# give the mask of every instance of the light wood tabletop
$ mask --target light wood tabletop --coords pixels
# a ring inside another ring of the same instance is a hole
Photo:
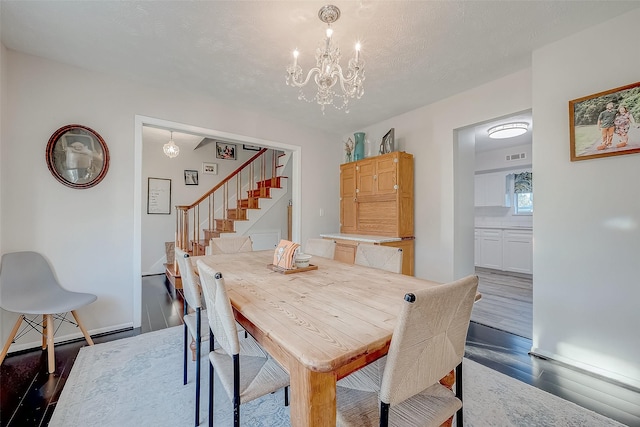
[[[319,269],[290,274],[284,274],[272,270],[268,265],[272,262],[273,250],[241,253],[191,257],[192,263],[199,259],[222,273],[237,319],[276,360],[289,372],[291,380],[291,426],[336,426],[336,381],[387,353],[393,330],[405,294],[421,288],[438,285],[439,283],[314,256],[310,263]]]

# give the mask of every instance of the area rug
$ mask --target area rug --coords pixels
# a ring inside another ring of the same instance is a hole
[[[81,349],[48,425],[54,427],[83,426],[123,427],[128,426],[192,426],[194,421],[194,365],[189,366],[189,384],[182,385],[182,327],[174,327]],[[464,403],[465,425],[470,427],[535,426],[593,427],[623,426],[619,423],[499,373],[470,360],[464,359]],[[284,394],[280,391],[241,406],[241,425],[246,426],[282,427],[289,426],[289,408],[284,406]],[[219,383],[216,383],[214,425],[232,426],[232,407]],[[207,425],[208,359],[203,355],[201,425]]]

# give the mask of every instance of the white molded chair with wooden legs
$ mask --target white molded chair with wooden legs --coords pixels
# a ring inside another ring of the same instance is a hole
[[[195,373],[195,391],[196,395],[195,400],[196,407],[195,412],[195,426],[199,425],[200,394],[201,348],[201,342],[209,340],[209,334],[208,327],[202,327],[203,319],[205,326],[207,321],[206,309],[203,309],[202,304],[201,287],[200,282],[189,259],[189,254],[178,248],[175,248],[175,256],[181,277],[184,299],[184,310],[183,314],[184,326],[183,372],[183,385],[187,384],[188,349],[190,346],[189,336],[195,343],[194,359],[196,364]]]
[[[335,240],[314,238],[309,238],[306,242],[304,253],[316,256],[332,259],[334,258],[336,244]]]
[[[241,236],[237,237],[211,238],[208,246],[205,250],[205,255],[210,255],[234,253],[245,252],[249,252],[253,251],[252,241],[249,236]]]
[[[427,288],[405,295],[404,302],[393,333],[388,355],[366,366],[362,369],[340,380],[337,385],[337,426],[369,427],[378,426],[439,426],[455,414],[458,427],[462,427],[462,361],[471,312],[476,295],[478,280],[477,276],[469,276],[450,283]],[[456,393],[442,385],[438,381],[456,369]]]
[[[385,270],[395,273],[402,273],[402,266],[403,254],[402,249],[396,247],[365,244],[358,244],[354,264]]]
[[[213,405],[214,371],[217,372],[219,378],[234,407],[234,427],[240,427],[240,405],[278,390],[285,387],[285,405],[288,404],[287,390],[289,383],[289,376],[279,364],[265,352],[259,344],[251,337],[239,341],[233,311],[222,274],[198,260],[197,265],[205,298],[211,335],[209,339],[211,348],[209,355],[210,364],[209,377],[209,426],[213,425]],[[215,336],[220,349],[213,349],[211,345]]]
[[[89,345],[94,345],[91,337],[81,322],[76,310],[94,302],[97,298],[95,294],[68,291],[59,284],[47,260],[40,254],[36,252],[24,251],[3,254],[0,264],[0,307],[5,310],[19,314],[19,318],[15,324],[0,354],[0,365],[3,361],[10,347],[16,338],[22,322],[42,333],[42,349],[48,349],[48,373],[55,373],[55,368],[54,336],[55,328],[54,320],[76,324],[80,329]],[[76,322],[65,318],[70,311]],[[20,333],[21,337],[29,329],[25,329]],[[37,320],[42,315],[42,324]],[[28,319],[27,315],[34,316]]]

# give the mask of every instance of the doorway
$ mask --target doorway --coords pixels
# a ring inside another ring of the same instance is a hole
[[[532,282],[533,191],[531,183],[532,173],[532,113],[528,110],[468,126],[455,131],[455,171],[454,190],[456,194],[454,211],[456,219],[456,260],[456,277],[461,277],[467,271],[473,272],[479,276],[480,290],[484,297],[474,307],[473,321],[531,339],[532,333]],[[490,138],[488,130],[493,129],[508,128],[513,123],[518,123],[517,127],[527,128],[523,134],[515,137],[498,139]],[[527,179],[529,183],[529,193],[525,195]]]
[[[188,134],[199,135],[206,137],[235,143],[277,149],[291,152],[291,196],[293,206],[299,206],[301,199],[301,147],[283,143],[277,141],[273,141],[193,126],[171,121],[143,116],[135,116],[134,174],[134,231],[133,236],[134,242],[133,263],[134,267],[132,305],[134,327],[140,327],[142,314],[141,305],[142,277],[142,236],[143,194],[146,194],[146,177],[143,183],[143,127],[148,126],[163,129],[170,129]],[[295,209],[292,216],[292,238],[299,242],[301,231],[301,218],[300,209]]]

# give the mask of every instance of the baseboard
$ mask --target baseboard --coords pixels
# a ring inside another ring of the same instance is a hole
[[[133,322],[129,322],[123,324],[89,330],[88,331],[92,337],[129,329],[133,329]],[[41,348],[42,344],[41,340],[17,344],[12,344],[9,349],[8,354],[39,348]],[[82,332],[78,332],[69,334],[54,336],[54,345],[66,342],[84,339]]]
[[[568,358],[534,347],[533,346],[529,353],[531,355],[542,358],[552,360],[571,368],[581,370],[600,377],[603,379],[618,383],[624,387],[631,387],[635,392],[640,392],[640,380],[632,378],[613,372],[591,365],[587,364]]]

